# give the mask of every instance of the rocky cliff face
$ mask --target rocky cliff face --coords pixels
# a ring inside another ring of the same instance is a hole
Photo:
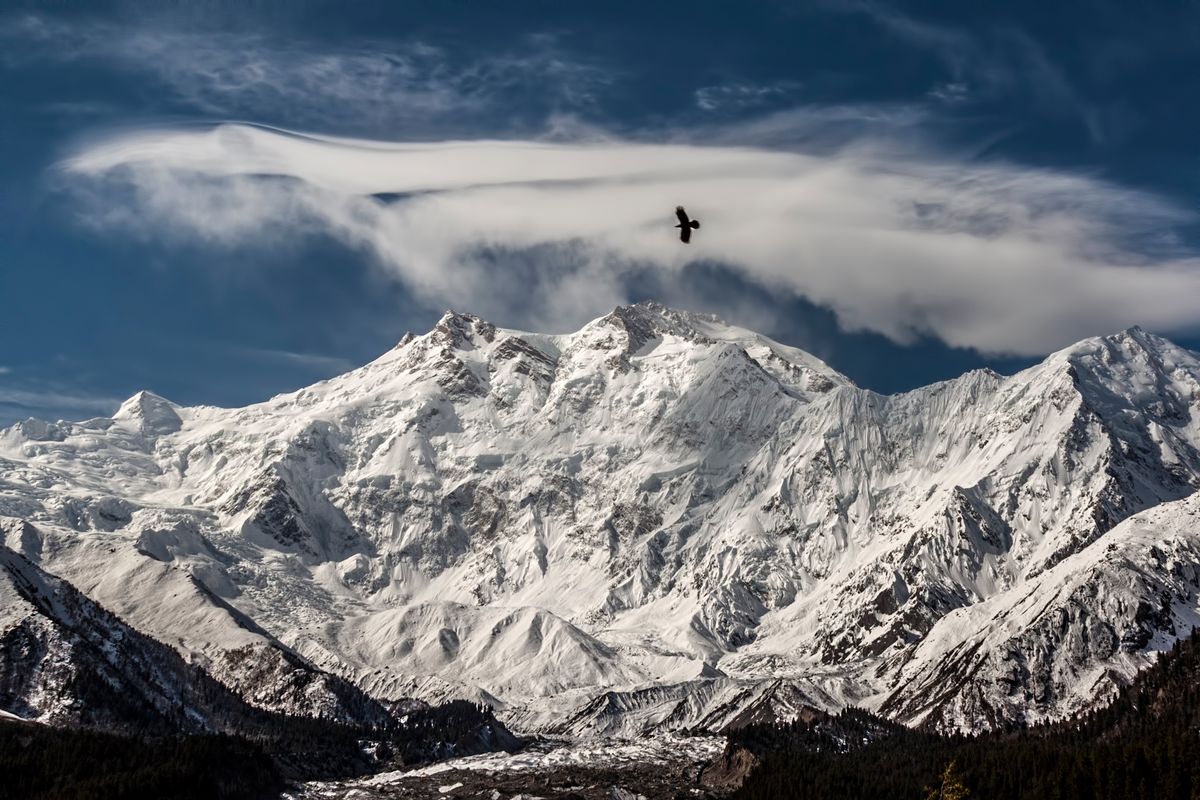
[[[0,504],[7,544],[193,660],[262,707],[329,715],[346,713],[333,674],[382,699],[467,697],[491,702],[520,727],[582,734],[721,725],[758,715],[862,703],[906,722],[965,727],[1066,714],[1122,682],[1199,618],[1195,489],[1200,475],[1200,359],[1139,329],[1080,343],[1013,377],[980,372],[888,398],[862,390],[814,357],[712,318],[645,304],[616,310],[571,335],[551,336],[505,330],[470,315],[448,313],[428,335],[409,337],[374,362],[347,374],[245,409],[183,408],[142,392],[111,418],[78,423],[25,421],[0,433]]]

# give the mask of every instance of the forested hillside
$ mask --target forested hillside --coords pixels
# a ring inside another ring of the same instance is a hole
[[[785,726],[748,728],[733,735],[731,747],[745,747],[763,759],[735,796],[741,800],[763,798],[917,800],[921,798],[950,798],[1068,800],[1195,800],[1200,797],[1200,639],[1194,631],[1120,693],[1112,705],[1068,722],[970,737],[945,737],[918,730],[899,729],[862,711],[849,711],[833,718]],[[889,730],[885,736],[867,735]]]

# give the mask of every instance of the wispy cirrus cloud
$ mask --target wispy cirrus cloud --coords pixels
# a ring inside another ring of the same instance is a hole
[[[585,110],[594,103],[596,93],[614,79],[615,69],[603,69],[565,57],[551,34],[526,35],[506,51],[454,56],[444,48],[418,40],[396,41],[357,40],[341,45],[242,32],[185,30],[150,26],[125,26],[104,22],[28,14],[0,17],[0,41],[6,52],[0,58],[12,64],[39,61],[91,61],[132,72],[167,88],[174,101],[213,118],[249,118],[336,130],[414,131],[467,122],[502,109],[511,124],[518,124],[522,116],[512,114],[512,99],[525,96],[522,111],[541,121],[547,113]]]
[[[1106,133],[1098,110],[1036,40],[1020,29],[1011,25],[995,25],[978,32],[928,21],[904,13],[887,4],[870,0],[841,0],[825,5],[828,10],[864,16],[897,38],[936,54],[945,65],[950,78],[929,89],[928,97],[949,104],[958,104],[970,99],[1006,97],[1023,98],[1050,116],[1072,116],[1078,119],[1093,142],[1102,143]]]
[[[68,388],[47,386],[33,387],[17,387],[0,385],[0,426],[32,415],[41,418],[79,418],[88,416],[112,414],[120,405],[121,399],[89,394]]]
[[[734,82],[701,87],[694,92],[696,106],[702,110],[710,112],[721,110],[742,110],[758,107],[770,102],[780,102],[795,94],[802,85],[795,81],[776,81],[768,83]]]
[[[359,365],[348,359],[334,356],[277,349],[239,347],[234,350],[236,355],[255,361],[269,362],[297,367],[317,372],[334,374],[346,372]]]
[[[970,96],[970,90],[967,84],[959,81],[949,81],[935,85],[927,94],[930,98],[949,105],[961,103],[967,101]]]
[[[1037,354],[1082,337],[1139,324],[1167,332],[1199,324],[1200,260],[1177,244],[1171,233],[1196,216],[1160,198],[1085,176],[890,147],[869,139],[815,153],[723,145],[652,144],[614,139],[584,144],[513,141],[402,143],[311,136],[225,124],[207,131],[149,130],[92,144],[62,164],[62,177],[77,190],[91,222],[155,237],[181,236],[218,246],[241,247],[317,234],[332,237],[367,254],[381,270],[430,303],[467,308],[516,324],[566,328],[627,299],[630,280],[649,273],[668,285],[694,260],[726,265],[755,287],[810,300],[833,311],[845,329],[876,331],[903,343],[921,335],[990,353]],[[705,225],[689,247],[677,242],[670,213],[682,201]]]

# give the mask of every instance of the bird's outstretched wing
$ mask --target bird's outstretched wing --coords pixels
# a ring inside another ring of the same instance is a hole
[[[677,218],[684,227],[684,230],[688,228],[690,224],[689,218],[683,206],[677,206],[676,211]]]
[[[683,243],[689,243],[690,241],[692,228],[688,225],[683,225],[680,229],[680,238]]]

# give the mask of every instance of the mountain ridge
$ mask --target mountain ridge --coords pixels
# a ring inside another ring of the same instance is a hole
[[[133,396],[114,417],[75,423],[20,423],[0,432],[0,517],[8,517],[13,542],[153,635],[218,666],[247,638],[277,659],[284,648],[390,702],[409,697],[488,699],[526,730],[603,731],[616,735],[737,717],[755,703],[777,704],[781,715],[862,703],[905,722],[959,728],[1062,716],[1084,702],[1069,685],[1095,672],[1101,694],[1130,678],[1198,608],[1195,576],[1177,580],[1146,553],[1139,514],[1171,534],[1168,558],[1186,566],[1195,556],[1189,497],[1200,484],[1200,359],[1139,327],[1077,343],[1010,377],[983,370],[892,396],[866,391],[815,357],[706,315],[641,304],[617,309],[569,335],[527,334],[455,311],[355,371],[240,409],[181,407],[148,393]],[[166,621],[97,576],[97,562],[131,580],[173,586],[187,601]],[[966,658],[949,694],[931,689],[937,666],[970,639],[955,631],[967,618],[984,627],[991,660]],[[1088,626],[1129,627],[1113,650],[1084,647],[1070,657],[1028,660],[1038,649],[1073,640]],[[1052,630],[1039,617],[1011,616],[1023,590],[1036,584],[1074,623]],[[1119,602],[1062,595],[1043,575],[1083,588],[1130,586]],[[224,603],[268,634],[256,638],[220,616]],[[1125,561],[1080,555],[1107,541]],[[213,670],[228,685],[247,685],[235,666]],[[1006,673],[1005,658],[1032,665]]]

